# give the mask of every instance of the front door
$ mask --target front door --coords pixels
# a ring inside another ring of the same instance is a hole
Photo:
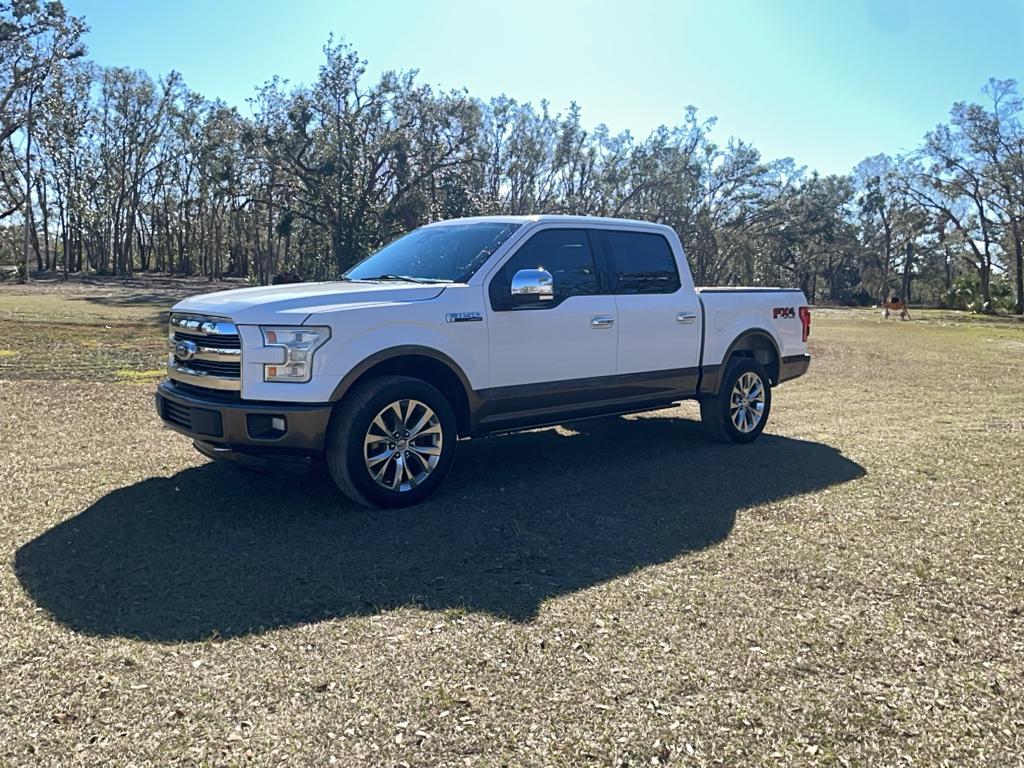
[[[616,298],[606,294],[596,265],[592,237],[585,229],[547,228],[534,233],[493,275],[489,286],[488,328],[490,344],[490,388],[520,387],[518,396],[543,393],[545,384],[575,380],[579,386],[587,383],[582,380],[615,375],[618,340]],[[541,268],[553,276],[554,299],[518,306],[509,302],[512,278],[518,270]]]

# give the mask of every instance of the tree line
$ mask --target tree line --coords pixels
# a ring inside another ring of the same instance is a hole
[[[414,70],[368,77],[365,63],[347,43],[328,40],[319,71],[310,85],[294,86],[277,78],[256,88],[246,112],[191,91],[176,72],[156,79],[141,70],[99,66],[85,57],[86,20],[69,15],[58,1],[0,0],[0,250],[4,262],[30,269],[122,275],[140,271],[244,277],[261,284],[286,270],[310,279],[334,277],[383,244],[430,220],[484,214],[566,213],[637,218],[669,224],[679,233],[699,284],[783,284],[801,287],[813,301],[868,303],[893,296],[984,311],[1022,311],[1024,240],[1024,103],[1013,80],[989,80],[978,103],[961,102],[908,154],[867,157],[848,174],[821,176],[789,159],[765,159],[750,143],[734,138],[722,143],[712,137],[715,121],[687,106],[678,124],[639,137],[586,126],[575,102],[562,112],[501,96],[484,100],[460,90],[442,91],[420,82]]]

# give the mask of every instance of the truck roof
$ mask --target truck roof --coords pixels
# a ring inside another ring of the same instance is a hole
[[[455,222],[464,223],[484,222],[515,223],[523,224],[530,223],[567,223],[585,225],[603,224],[641,226],[648,228],[672,230],[666,225],[639,220],[609,217],[552,214],[538,214],[536,215],[497,215],[459,218],[434,222],[426,226],[432,226],[448,224]]]

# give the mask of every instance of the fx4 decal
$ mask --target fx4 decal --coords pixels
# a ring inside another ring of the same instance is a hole
[[[796,317],[796,312],[794,307],[777,307],[773,309],[773,319],[783,318],[783,319]]]

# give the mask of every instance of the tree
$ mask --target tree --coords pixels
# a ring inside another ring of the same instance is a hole
[[[62,62],[79,58],[85,54],[85,48],[80,39],[87,29],[83,18],[68,16],[62,4],[54,0],[43,2],[37,0],[1,0],[0,5],[0,143],[4,143],[17,131],[26,125],[30,97],[41,89],[55,67]]]
[[[991,101],[991,111],[974,104],[954,108],[955,118],[969,141],[971,151],[983,159],[985,176],[990,190],[990,204],[1000,217],[1003,235],[1009,247],[1002,250],[1014,253],[1013,269],[1015,280],[1015,313],[1024,315],[1024,131],[1019,116],[1024,107],[1024,101],[1018,93],[1016,81],[991,79],[982,91]]]
[[[801,286],[811,298],[847,303],[881,300],[895,293],[928,301],[962,301],[964,290],[977,291],[979,306],[1004,295],[1005,271],[1016,280],[1016,310],[1021,310],[1024,248],[1024,137],[1020,121],[1022,103],[1013,81],[989,81],[985,106],[960,102],[908,157],[869,157],[847,175],[811,174],[789,157],[770,161],[738,136],[719,139],[716,121],[687,106],[676,124],[659,127],[643,138],[588,125],[576,102],[559,112],[548,103],[521,103],[506,96],[481,101],[462,91],[439,91],[420,82],[416,72],[387,72],[370,81],[364,63],[349,45],[328,40],[317,76],[308,87],[273,79],[256,90],[249,115],[188,89],[176,72],[158,80],[143,72],[99,66],[77,59],[84,24],[53,3],[0,1],[0,95],[9,105],[0,124],[0,218],[24,209],[25,234],[41,269],[96,270],[121,274],[150,269],[218,278],[227,274],[267,284],[281,270],[318,278],[333,278],[385,242],[431,220],[491,213],[563,213],[641,218],[671,225],[679,234],[698,284],[779,283]],[[26,164],[27,109],[30,95],[34,109],[31,162]]]

